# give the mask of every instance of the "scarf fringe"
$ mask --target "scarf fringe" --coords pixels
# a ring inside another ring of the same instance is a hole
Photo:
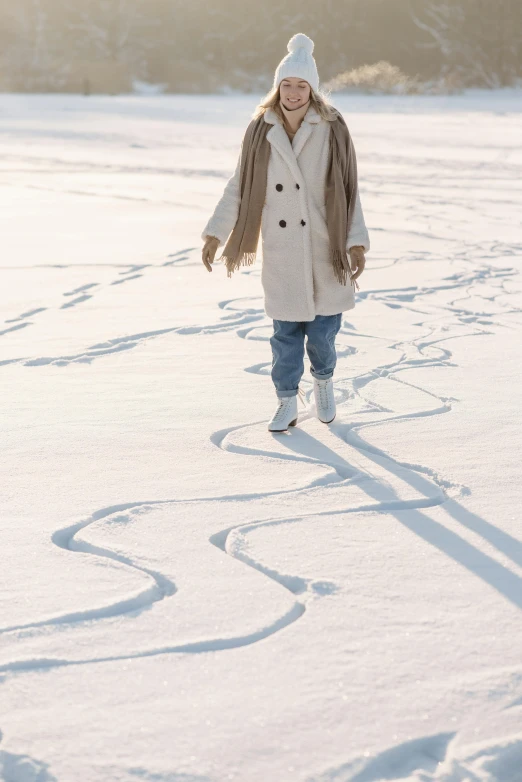
[[[331,258],[335,275],[341,284],[346,285],[347,283],[348,276],[350,276],[350,281],[353,286],[354,283],[351,279],[351,271],[349,262],[346,251],[336,250],[331,251]]]
[[[239,270],[241,266],[250,266],[254,264],[256,259],[256,252],[245,252],[236,258],[224,255],[221,256],[219,260],[223,261],[227,269],[227,277],[231,278],[234,271]]]

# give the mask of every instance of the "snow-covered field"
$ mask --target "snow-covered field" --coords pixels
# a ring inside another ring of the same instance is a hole
[[[0,387],[1,391],[0,768],[4,782],[376,782],[522,782],[522,565],[520,464],[522,455],[522,99],[514,92],[434,98],[342,97],[334,102],[344,111],[357,147],[362,202],[372,243],[355,310],[347,312],[338,340],[337,419],[327,428],[307,411],[288,435],[270,435],[265,427],[276,403],[270,374],[270,321],[264,316],[259,263],[229,279],[221,263],[209,275],[201,265],[200,233],[234,166],[242,134],[257,98],[205,96],[96,98],[4,96],[0,97]],[[312,393],[307,365],[302,387]]]

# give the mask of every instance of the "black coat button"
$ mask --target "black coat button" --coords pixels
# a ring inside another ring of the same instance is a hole
[[[276,184],[276,190],[280,192],[281,191],[283,190],[283,185],[281,184]]]
[[[296,188],[299,189],[300,189],[300,186],[297,182],[296,184]]]
[[[280,226],[282,227],[286,227],[286,221],[284,220],[280,220],[279,223]]]
[[[306,225],[306,223],[302,218],[301,223],[301,225],[304,226]]]

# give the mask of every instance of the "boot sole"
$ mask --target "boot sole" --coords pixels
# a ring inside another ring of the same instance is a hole
[[[287,428],[283,429],[270,429],[269,427],[268,431],[275,432],[283,432],[287,431]],[[296,426],[297,422],[297,418],[294,419],[294,420],[289,423],[289,426]]]
[[[331,420],[327,421],[322,421],[322,419],[319,419],[322,423],[327,424],[328,424],[332,423],[336,416],[335,414],[334,416]]]

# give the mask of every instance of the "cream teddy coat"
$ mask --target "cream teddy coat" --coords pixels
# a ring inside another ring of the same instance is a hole
[[[329,122],[324,120],[311,105],[291,143],[280,119],[273,109],[267,109],[263,119],[272,126],[266,137],[271,145],[268,167],[266,195],[261,224],[262,252],[261,280],[264,292],[264,305],[267,316],[273,319],[298,322],[315,320],[316,315],[333,315],[355,307],[354,286],[348,281],[345,287],[336,279],[329,256],[329,243],[326,219],[325,188],[329,143]],[[234,174],[228,181],[213,214],[201,234],[203,241],[207,235],[218,237],[220,246],[225,243],[237,220],[240,200],[239,189],[240,153]],[[358,190],[356,203],[346,249],[358,245],[370,250],[370,244]]]

